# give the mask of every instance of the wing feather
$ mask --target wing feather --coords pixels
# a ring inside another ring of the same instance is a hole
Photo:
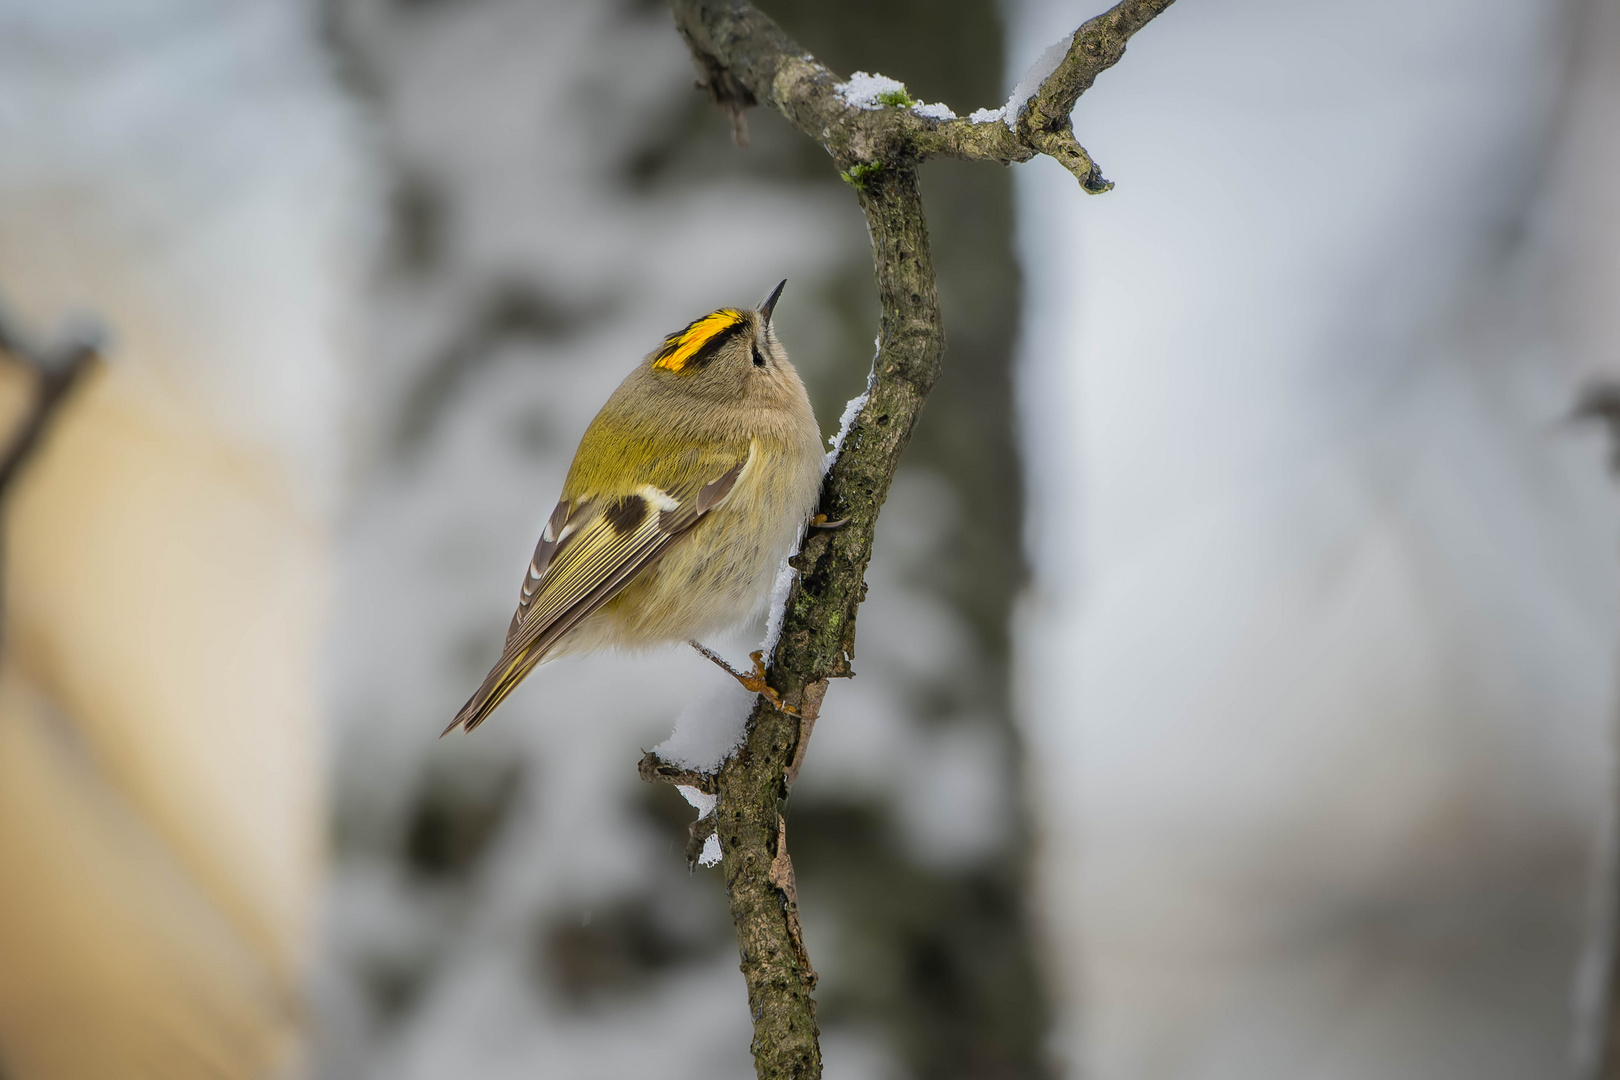
[[[565,499],[557,504],[538,542],[520,590],[518,606],[508,630],[508,640],[517,631],[540,588],[542,582],[551,563],[561,549],[578,534],[579,527],[584,523],[594,505],[589,499],[575,506]]]
[[[572,506],[566,499],[555,508],[532,558],[500,659],[446,730],[476,728],[568,632],[610,600],[727,497],[747,463],[746,457],[706,482],[665,490],[649,485],[616,499],[588,500]]]

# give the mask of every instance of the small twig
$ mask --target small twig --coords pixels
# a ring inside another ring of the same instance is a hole
[[[651,783],[665,783],[679,789],[689,789],[712,797],[717,794],[716,779],[713,774],[683,768],[666,762],[652,751],[645,751],[638,765],[638,773],[642,780]],[[715,833],[715,818],[711,808],[688,825],[689,838],[685,851],[689,869],[695,869],[708,838]],[[690,802],[696,801],[683,790],[682,795]]]
[[[1091,87],[1098,75],[1122,59],[1129,38],[1170,5],[1174,0],[1133,0],[1120,4],[1083,24],[1073,37],[1068,52],[1055,71],[1039,87],[1015,122],[1018,137],[1023,144],[1054,158],[1078,178],[1084,190],[1095,195],[1113,188],[1073,134],[1071,115],[1080,96]]]
[[[713,103],[728,115],[732,125],[733,143],[740,148],[746,148],[749,142],[746,110],[758,104],[755,96],[727,70],[717,65],[706,55],[693,53],[693,58],[698,69],[697,88],[706,92]]]
[[[638,773],[642,780],[652,783],[666,783],[676,787],[687,786],[710,795],[716,794],[715,775],[687,769],[665,762],[654,751],[645,751],[638,765]]]

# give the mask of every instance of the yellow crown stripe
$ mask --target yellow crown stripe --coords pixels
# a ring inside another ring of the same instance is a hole
[[[667,338],[655,357],[654,366],[678,373],[684,369],[703,348],[718,336],[740,325],[745,317],[741,312],[731,309],[720,309],[697,320]]]

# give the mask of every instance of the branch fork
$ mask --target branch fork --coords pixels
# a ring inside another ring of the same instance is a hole
[[[759,102],[773,107],[831,152],[847,180],[860,183],[850,170],[865,166],[911,166],[935,156],[1009,164],[1026,162],[1041,154],[1052,158],[1074,174],[1086,192],[1097,195],[1112,188],[1073,131],[1071,114],[1078,100],[1100,74],[1122,59],[1128,39],[1174,0],[1126,0],[1083,24],[1073,35],[1063,58],[1026,99],[964,118],[923,115],[901,90],[896,99],[906,104],[850,103],[838,91],[848,84],[787,37],[771,20],[741,0],[674,0],[677,26],[687,41],[699,71],[698,83],[731,118],[740,146],[746,143],[745,109]]]

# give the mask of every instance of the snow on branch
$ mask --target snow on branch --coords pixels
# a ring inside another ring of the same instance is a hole
[[[700,70],[699,83],[740,124],[743,110],[756,103],[768,104],[821,144],[838,160],[847,178],[858,183],[875,168],[910,165],[933,156],[1012,163],[1028,161],[1044,153],[1073,173],[1088,193],[1103,193],[1112,187],[1072,131],[1071,114],[1079,98],[1101,73],[1121,60],[1130,37],[1168,7],[1174,0],[1123,0],[1046,51],[1005,104],[958,118],[947,106],[913,101],[903,83],[883,75],[858,72],[844,81],[791,40],[771,20],[747,3],[674,0],[677,25],[689,45]]]

